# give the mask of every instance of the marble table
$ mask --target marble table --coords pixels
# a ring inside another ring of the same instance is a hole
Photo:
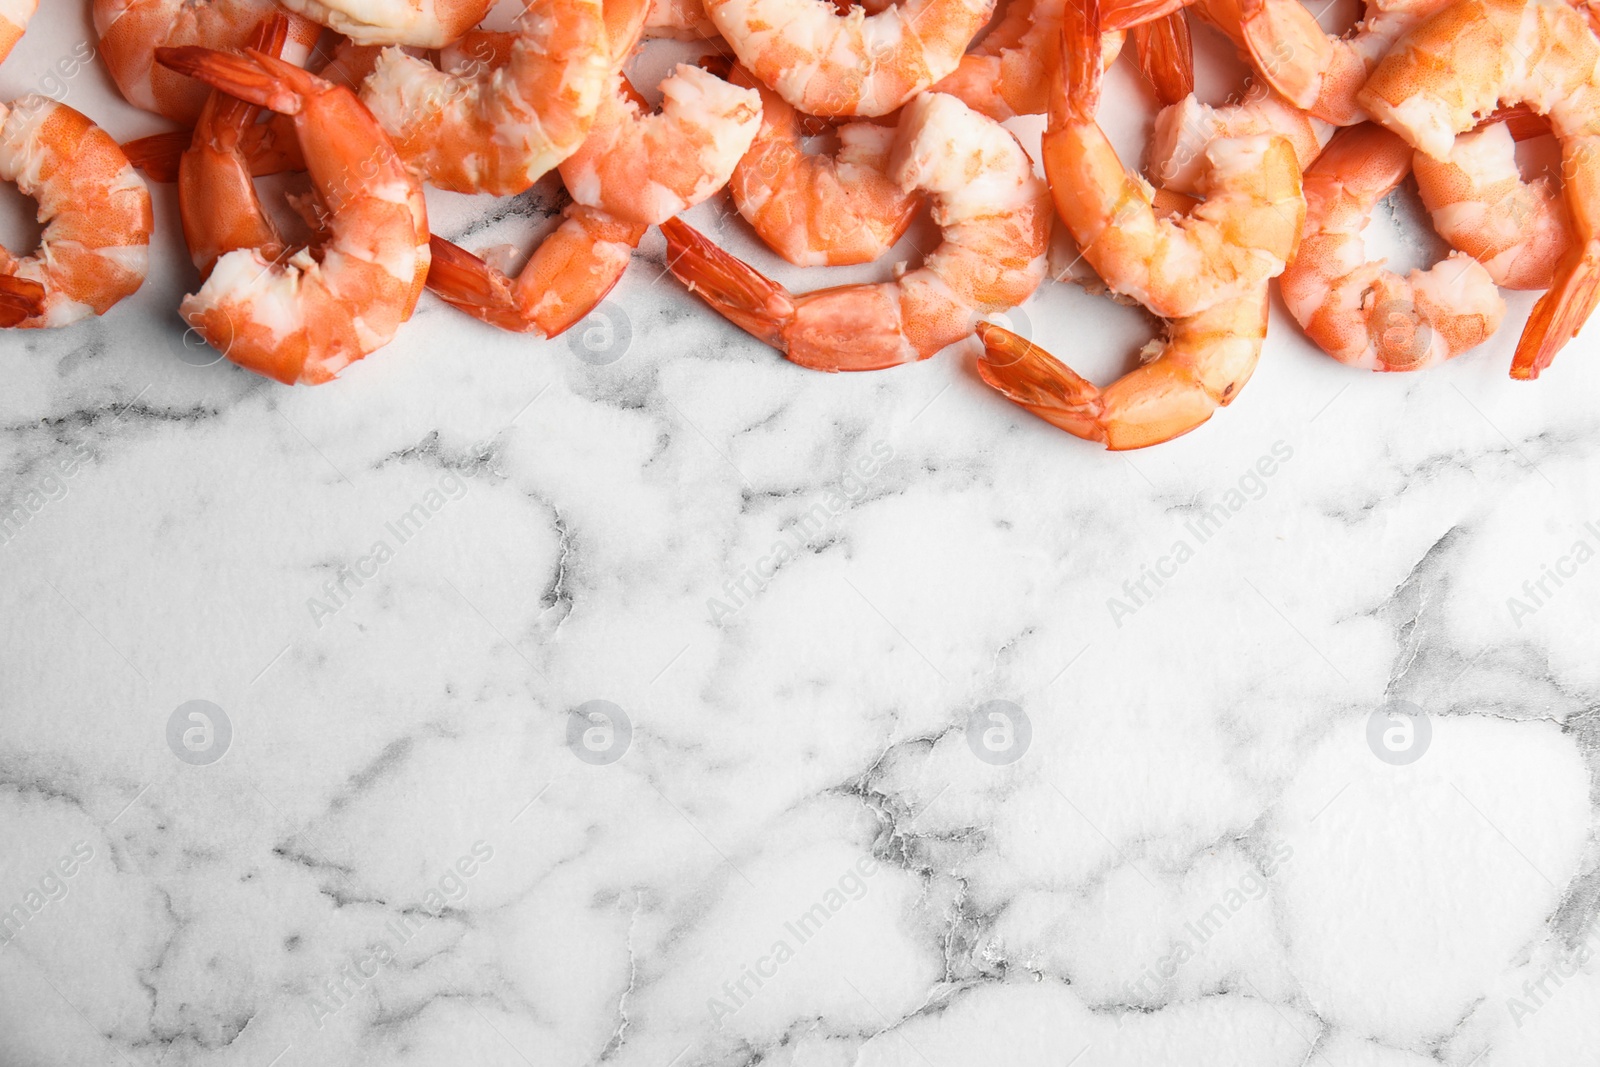
[[[103,319],[58,332],[0,335],[0,498],[13,515],[0,554],[0,1065],[279,1065],[1054,1065],[1571,1065],[1600,1063],[1599,822],[1600,367],[1592,328],[1535,384],[1508,380],[1509,352],[1530,300],[1514,296],[1508,328],[1485,349],[1418,377],[1353,372],[1311,350],[1278,307],[1260,370],[1234,405],[1188,438],[1115,456],[1049,428],[984,388],[967,346],[889,373],[809,374],[720,320],[663,273],[655,234],[597,320],[548,344],[487,329],[428,297],[398,341],[325,388],[282,388],[187,342],[173,309],[190,279],[169,190],[158,190],[156,265],[147,287]],[[0,73],[0,96],[56,89],[125,139],[163,127],[117,101],[99,64],[45,76],[89,36],[87,4],[49,12]],[[1138,315],[1066,285],[1049,285],[1012,320],[1103,381],[1119,372],[1152,327]],[[430,195],[436,229],[474,248],[534,241],[556,203],[545,187],[510,202]],[[752,255],[749,237],[708,207],[693,218]],[[6,193],[3,239],[26,240],[22,200]]]

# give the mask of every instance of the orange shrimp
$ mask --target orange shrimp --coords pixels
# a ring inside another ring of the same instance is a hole
[[[1416,371],[1437,365],[1482,343],[1499,328],[1506,309],[1492,278],[1476,260],[1458,251],[1431,268],[1401,276],[1366,258],[1361,234],[1375,208],[1411,171],[1413,151],[1401,138],[1373,124],[1342,128],[1304,177],[1308,209],[1306,234],[1292,263],[1279,280],[1285,305],[1310,338],[1340,362],[1373,371]]]
[[[115,141],[79,111],[45,97],[32,95],[0,107],[0,180],[14,182],[22,193],[38,200],[40,221],[46,223],[36,252],[19,259],[0,247],[0,324],[24,328],[60,327],[105,312],[140,287],[146,275],[153,220],[150,192]]]
[[[1543,0],[1459,0],[1413,30],[1379,63],[1356,99],[1374,118],[1435,159],[1449,157],[1459,134],[1471,130],[1498,105],[1526,103],[1533,112],[1548,115],[1562,150],[1566,198],[1574,242],[1556,268],[1552,287],[1535,305],[1518,343],[1511,371],[1512,378],[1534,379],[1583,325],[1600,299],[1600,45],[1584,16],[1565,4]]]
[[[788,360],[817,371],[860,371],[881,369],[926,358],[973,333],[980,315],[1010,308],[1028,298],[1043,278],[1050,219],[1048,193],[1024,150],[1007,130],[945,93],[924,93],[902,110],[889,172],[903,189],[928,195],[944,239],[919,267],[890,282],[850,285],[794,295],[719,248],[677,218],[663,224],[670,271],[723,316],[784,353]]]
[[[857,7],[841,14],[833,4],[807,0],[706,0],[706,11],[743,65],[797,109],[808,114],[829,117],[886,115],[955,70],[967,46],[991,16],[995,0],[904,0],[873,15]]]
[[[1063,33],[1067,77],[1056,85],[1048,128],[1042,140],[1044,166],[1058,213],[1089,262],[1114,292],[1135,298],[1163,318],[1184,318],[1223,300],[1249,293],[1281,272],[1299,240],[1305,213],[1298,160],[1291,142],[1277,134],[1216,138],[1203,146],[1201,171],[1194,185],[1205,201],[1180,218],[1167,218],[1155,211],[1151,186],[1126,171],[1096,118],[1102,79],[1100,16],[1098,0],[1086,0],[1082,9],[1068,4]]]
[[[482,260],[437,237],[433,238],[434,266],[427,283],[438,295],[458,308],[502,328],[555,336],[578,322],[601,301],[622,276],[634,250],[648,228],[720,191],[759,127],[759,98],[753,90],[733,86],[700,68],[681,65],[662,84],[663,104],[654,115],[620,75],[585,145],[561,165],[561,175],[576,202],[566,210],[563,224],[542,242],[514,282]]]
[[[123,96],[129,103],[186,125],[193,125],[210,92],[208,86],[160,66],[154,59],[157,47],[195,46],[234,51],[243,46],[262,20],[281,10],[275,0],[94,0],[93,12],[100,53]],[[292,18],[284,58],[298,65],[305,62],[322,28],[310,20],[296,16]]]
[[[518,18],[518,34],[504,65],[481,64],[470,70],[452,74],[393,48],[384,51],[362,88],[361,98],[393,140],[406,162],[433,185],[455,191],[516,195],[580,148],[593,123],[614,67],[601,0],[533,0]]]
[[[4,61],[24,33],[31,17],[36,11],[38,0],[0,0],[0,62]]]
[[[734,205],[768,246],[796,266],[870,263],[888,251],[908,227],[920,202],[918,197],[901,189],[888,175],[890,151],[895,138],[895,127],[867,122],[844,123],[835,128],[840,147],[833,156],[805,152],[801,117],[787,102],[735,64],[729,80],[760,93],[762,123],[751,146],[732,173],[729,189]]]
[[[185,211],[191,248],[220,253],[199,291],[183,300],[179,313],[212,345],[237,364],[287,384],[329,382],[346,366],[388,343],[414,309],[429,268],[427,217],[421,186],[354,93],[257,50],[237,56],[200,48],[161,49],[158,60],[250,104],[292,116],[327,236],[314,255],[304,248],[284,259],[280,241],[262,218],[244,159],[229,153],[222,119],[239,120],[240,110],[230,105],[211,109],[212,125],[192,162],[224,172],[206,181],[185,176],[191,194],[224,189],[217,211]]]
[[[281,0],[285,8],[342,34],[359,45],[404,45],[425,48],[439,48],[451,43],[482,21],[495,0]]]
[[[1217,408],[1231,404],[1254,371],[1268,326],[1268,290],[1264,282],[1252,290],[1221,300],[1202,312],[1168,322],[1166,339],[1146,348],[1142,365],[1102,389],[1084,379],[1040,347],[996,325],[982,322],[977,331],[985,349],[978,366],[981,379],[1008,399],[1064,431],[1116,451],[1149,447],[1185,434],[1207,421]]]

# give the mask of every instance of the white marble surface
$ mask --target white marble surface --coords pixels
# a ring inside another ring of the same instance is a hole
[[[1310,350],[1279,315],[1259,372],[1234,406],[1180,442],[1119,458],[1056,432],[983,389],[966,349],[889,373],[834,378],[793,368],[663,280],[654,236],[608,306],[626,314],[632,341],[595,365],[570,346],[493,333],[428,298],[399,341],[324,389],[286,389],[183,350],[174,298],[187,281],[170,193],[160,193],[158,270],[145,290],[103,320],[63,332],[0,335],[0,499],[39,506],[0,546],[0,910],[0,1064],[411,1065],[1217,1065],[1596,1064],[1600,1051],[1597,661],[1600,524],[1600,368],[1592,329],[1535,385],[1507,380],[1512,328],[1488,349],[1416,378],[1350,372]],[[1102,375],[1116,372],[1148,327],[1125,311],[1056,285],[1025,307],[1035,337]],[[436,197],[436,225],[474,247],[531,236],[549,199],[491,203]],[[52,0],[39,28],[0,73],[0,91],[15,96],[88,32],[81,5]],[[1013,763],[979,760],[968,716],[994,699],[1020,707],[1032,738]],[[1403,699],[1426,712],[1405,766],[1378,759],[1367,738],[1372,713]],[[126,138],[161,128],[114,100],[92,66],[71,79],[66,97]],[[219,707],[203,765],[176,758],[168,723],[195,699]],[[627,715],[598,761],[570,712],[598,699]],[[1523,586],[1558,564],[1572,573],[1534,604]]]

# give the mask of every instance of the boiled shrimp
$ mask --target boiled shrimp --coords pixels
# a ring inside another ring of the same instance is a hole
[[[736,65],[729,80],[759,92],[761,115],[760,131],[732,174],[729,189],[735,207],[767,245],[789,262],[802,266],[856,264],[877,260],[900,238],[914,216],[920,198],[900,188],[887,174],[896,128],[869,122],[843,123],[835,130],[840,147],[834,155],[806,153],[800,116],[784,100]]]
[[[1321,119],[1344,127],[1364,121],[1367,116],[1355,98],[1370,72],[1402,35],[1449,4],[1452,0],[1367,0],[1364,17],[1353,34],[1342,36],[1323,32],[1314,13],[1298,0],[1241,0],[1241,32],[1260,75],[1294,104]]]
[[[504,65],[484,64],[468,72],[450,73],[392,48],[384,52],[362,87],[361,98],[391,137],[406,163],[431,184],[454,191],[514,195],[522,192],[580,147],[590,131],[613,69],[601,0],[535,0],[519,15],[517,35]]]
[[[74,108],[34,94],[0,107],[0,180],[15,183],[19,190],[39,203],[38,219],[45,224],[37,251],[20,258],[0,247],[0,324],[25,328],[60,327],[104,312],[141,287],[148,268],[148,247],[153,227],[151,199],[147,188],[114,139]]]
[[[1069,3],[1064,21],[1065,76],[1054,89],[1050,122],[1043,139],[1043,162],[1058,213],[1087,260],[1114,292],[1134,298],[1162,318],[1185,318],[1223,300],[1251,292],[1281,272],[1299,239],[1305,211],[1294,145],[1276,134],[1215,139],[1204,145],[1195,188],[1205,199],[1189,213],[1173,219],[1155,211],[1151,185],[1125,169],[1096,119],[1102,76],[1098,2],[1087,0],[1082,10]]]
[[[761,124],[759,97],[753,90],[734,86],[700,68],[681,65],[661,83],[662,109],[653,115],[620,75],[586,143],[559,170],[574,200],[559,228],[542,242],[515,281],[478,258],[435,236],[434,265],[428,284],[439,296],[462,310],[503,328],[554,336],[578,322],[602,300],[621,277],[634,249],[649,228],[721,190]]]
[[[243,46],[260,23],[280,10],[277,0],[93,0],[93,16],[101,54],[120,91],[129,103],[186,125],[193,125],[210,92],[208,86],[158,65],[154,58],[157,47],[199,46],[233,52]],[[306,62],[322,28],[310,20],[291,16],[285,59],[298,65]]]
[[[1294,259],[1279,281],[1285,305],[1310,338],[1340,362],[1373,371],[1414,371],[1434,366],[1482,343],[1498,328],[1506,310],[1492,277],[1475,259],[1459,251],[1425,271],[1416,269],[1403,277],[1366,258],[1362,233],[1376,205],[1399,185],[1411,170],[1413,151],[1399,137],[1371,123],[1342,129],[1304,177],[1308,212],[1305,236]]]
[[[495,0],[280,0],[285,8],[338,32],[360,45],[404,45],[425,48],[440,48],[453,42],[484,19]]]
[[[1266,333],[1268,318],[1268,289],[1264,282],[1252,290],[1221,300],[1202,312],[1167,323],[1167,338],[1146,348],[1143,364],[1102,390],[1072,371],[1044,349],[994,324],[982,323],[977,330],[985,349],[977,365],[981,379],[1008,399],[1055,426],[1080,438],[1105,444],[1111,450],[1137,449],[1161,443],[1191,431],[1208,420],[1217,408],[1231,404],[1254,371]]]
[[[846,285],[796,296],[758,273],[676,219],[661,225],[668,242],[668,268],[721,314],[802,366],[823,371],[875,370],[927,358],[948,345],[972,335],[980,315],[1010,308],[1028,298],[1043,278],[1050,219],[1048,196],[1026,153],[1007,130],[947,94],[929,93],[917,97],[901,112],[889,172],[902,189],[924,193],[933,205],[933,220],[943,229],[943,242],[924,258],[923,265],[887,283]]]
[[[1255,82],[1238,101],[1218,106],[1204,104],[1191,95],[1157,113],[1147,157],[1148,170],[1166,191],[1195,194],[1208,170],[1207,148],[1219,141],[1274,134],[1288,141],[1302,172],[1312,164],[1335,129],[1291,104],[1272,89]]]
[[[816,0],[706,0],[707,13],[746,69],[805,114],[827,117],[886,115],[955,70],[967,46],[992,15],[994,0],[906,0],[872,15],[857,7],[842,15],[834,5]]]
[[[1500,104],[1527,104],[1532,111],[1548,116],[1562,150],[1565,199],[1570,212],[1573,244],[1555,269],[1552,287],[1536,304],[1520,338],[1511,370],[1513,378],[1532,379],[1548,366],[1558,351],[1579,331],[1600,298],[1600,72],[1600,41],[1590,32],[1587,18],[1564,4],[1532,0],[1459,0],[1416,28],[1379,63],[1356,99],[1374,118],[1435,159],[1449,157],[1459,136]]]
[[[1544,290],[1552,284],[1556,267],[1572,244],[1572,222],[1561,189],[1547,176],[1524,182],[1517,166],[1514,137],[1510,123],[1499,122],[1457,137],[1447,157],[1438,160],[1422,152],[1415,153],[1413,175],[1436,232],[1454,247],[1479,260],[1497,285],[1516,290]]]
[[[4,61],[24,33],[31,17],[36,11],[38,0],[0,0],[0,62]]]
[[[217,232],[189,233],[191,245],[216,248],[220,253],[200,290],[183,301],[179,313],[209,343],[241,366],[282,382],[315,384],[330,381],[346,366],[388,343],[416,306],[429,266],[427,218],[421,186],[354,93],[257,50],[238,56],[198,48],[162,49],[159,60],[248,103],[292,116],[326,235],[315,255],[304,248],[285,258],[270,229],[261,228],[254,192],[240,190],[210,219],[199,215],[202,226]],[[236,161],[229,182],[248,185],[248,165]],[[264,242],[261,246],[238,246],[240,231]],[[242,220],[222,209],[251,216]]]
[[[999,121],[1023,115],[1043,114],[1048,110],[1051,87],[1060,76],[1062,9],[1067,0],[1012,0],[1001,19],[962,57],[955,71],[934,85],[933,90],[954,95],[975,110]],[[1108,30],[1102,37],[1102,60],[1109,68],[1124,46],[1126,35],[1122,30]]]

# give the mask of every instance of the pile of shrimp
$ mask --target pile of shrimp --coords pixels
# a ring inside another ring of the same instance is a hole
[[[1485,343],[1507,317],[1501,289],[1542,291],[1516,343],[1511,377],[1536,379],[1600,302],[1600,38],[1580,0],[1369,0],[1364,19],[1344,35],[1327,33],[1300,0],[1005,0],[828,0],[530,0],[507,31],[485,28],[494,0],[89,0],[103,63],[127,102],[170,120],[172,130],[124,144],[68,105],[37,94],[0,105],[0,176],[40,203],[41,247],[20,259],[0,247],[0,328],[54,328],[106,313],[142,285],[155,221],[148,181],[172,183],[196,285],[175,310],[190,329],[234,363],[287,384],[323,384],[396,338],[428,289],[451,307],[498,328],[552,338],[584,320],[615,287],[652,228],[664,235],[668,271],[705,304],[803,369],[878,371],[950,350],[974,354],[982,382],[1051,425],[1114,450],[1149,447],[1193,430],[1237,397],[1255,369],[1268,328],[1272,283],[1304,336],[1341,363],[1378,372],[1422,371]],[[994,320],[1027,300],[1051,277],[1145,308],[1163,327],[1134,370],[1101,387]],[[490,197],[518,196],[552,173],[566,190],[561,220],[512,273],[506,255],[479,256],[430,231],[426,188]],[[914,220],[926,213],[940,238],[916,263],[894,262],[892,280],[791,292],[679,217],[719,198],[772,253],[800,268],[887,262]],[[1402,276],[1367,254],[1362,234],[1377,206],[1410,178],[1450,255]],[[1098,115],[1107,71],[1120,56],[1132,62],[1159,106],[1140,169],[1124,165]],[[1215,107],[1194,95],[1192,19],[1224,35],[1250,70],[1249,91]],[[695,42],[702,56],[640,91],[636,59],[655,37]],[[292,238],[276,223],[255,182],[270,174],[304,175],[288,202],[305,223]],[[0,63],[24,33],[38,0],[0,0]],[[1553,136],[1562,162],[1554,172],[1525,178],[1517,142]],[[1044,119],[1037,162],[1006,123],[1027,115]],[[1051,252],[1070,244],[1077,270],[1050,270]]]

